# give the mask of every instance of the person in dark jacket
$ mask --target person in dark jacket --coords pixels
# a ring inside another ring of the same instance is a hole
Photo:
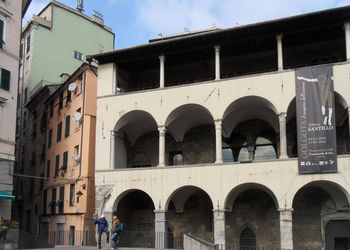
[[[117,250],[118,248],[118,244],[120,239],[120,235],[121,233],[124,229],[124,224],[120,222],[119,218],[115,215],[112,218],[112,223],[111,230],[112,238],[111,236],[112,242],[112,250]]]
[[[101,249],[101,242],[102,234],[105,233],[106,233],[107,239],[107,243],[109,243],[109,236],[108,225],[109,227],[107,220],[106,220],[104,215],[101,215],[99,219],[95,220],[94,223],[96,225],[98,225],[98,249]]]

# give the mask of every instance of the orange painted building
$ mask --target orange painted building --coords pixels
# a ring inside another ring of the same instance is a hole
[[[45,174],[48,179],[45,186],[43,197],[43,204],[44,212],[40,222],[41,234],[47,236],[51,245],[85,245],[92,241],[94,235],[87,234],[94,231],[93,216],[95,209],[95,201],[94,168],[95,158],[94,154],[95,144],[96,104],[96,93],[97,69],[90,65],[83,63],[55,92],[47,101],[47,109],[48,123],[46,139],[46,167]]]

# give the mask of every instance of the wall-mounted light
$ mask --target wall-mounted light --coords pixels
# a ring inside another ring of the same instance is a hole
[[[80,191],[79,190],[76,194],[77,198],[77,203],[79,203],[79,201],[80,197],[84,194]]]

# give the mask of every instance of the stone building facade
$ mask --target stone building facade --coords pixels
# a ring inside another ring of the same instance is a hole
[[[90,56],[90,60],[97,60],[99,65],[97,96],[96,151],[96,211],[110,217],[115,212],[126,225],[126,230],[129,234],[136,233],[153,247],[181,247],[176,239],[186,232],[190,232],[223,247],[244,246],[272,247],[286,249],[341,249],[350,245],[349,225],[350,217],[349,202],[350,186],[348,180],[350,176],[349,112],[350,94],[349,74],[350,70],[350,7],[343,7],[304,15],[228,29],[189,33],[152,40],[148,44]],[[298,163],[295,90],[296,68],[329,65],[333,70],[336,128],[337,132],[338,168],[337,173],[298,174]]]

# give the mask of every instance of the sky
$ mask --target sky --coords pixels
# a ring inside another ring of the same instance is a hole
[[[118,49],[148,43],[149,39],[157,38],[161,35],[169,35],[182,32],[186,30],[193,31],[215,27],[222,28],[226,28],[253,23],[306,13],[348,5],[350,5],[350,0],[84,0],[84,4],[85,14],[91,16],[95,10],[103,14],[106,25],[112,28],[116,39],[115,47]],[[37,14],[50,0],[33,0],[24,18],[23,25],[27,22],[33,14]],[[77,0],[60,0],[60,2],[75,8]]]

